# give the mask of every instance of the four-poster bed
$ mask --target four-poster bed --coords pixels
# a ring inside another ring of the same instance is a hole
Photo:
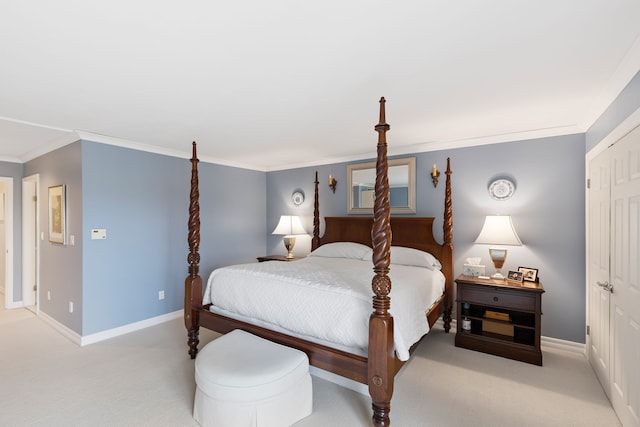
[[[325,217],[325,233],[320,237],[320,221],[317,172],[315,182],[312,252],[329,243],[344,242],[355,242],[372,248],[369,260],[373,260],[373,277],[371,284],[373,299],[373,309],[368,322],[368,345],[365,354],[358,354],[315,341],[301,338],[280,330],[272,330],[212,311],[213,304],[203,304],[203,282],[199,272],[200,219],[199,204],[198,163],[195,142],[193,149],[188,232],[189,252],[188,256],[189,274],[185,281],[185,323],[188,333],[188,344],[190,357],[195,359],[197,352],[199,328],[204,327],[224,334],[235,329],[241,329],[272,341],[304,351],[308,355],[310,364],[319,368],[367,385],[372,399],[374,426],[386,426],[390,424],[389,416],[394,377],[404,362],[399,359],[394,349],[394,319],[390,312],[392,283],[390,275],[391,245],[416,249],[432,254],[441,264],[440,270],[444,276],[444,290],[432,306],[426,306],[422,312],[430,327],[443,315],[445,331],[449,332],[453,297],[453,255],[452,232],[451,173],[449,161],[447,161],[445,200],[443,231],[444,244],[437,243],[433,236],[433,218],[405,217],[391,217],[388,197],[389,191],[386,133],[390,127],[385,121],[385,99],[380,99],[380,121],[374,128],[378,134],[376,169],[375,200],[373,217]],[[300,261],[285,264],[294,264]]]

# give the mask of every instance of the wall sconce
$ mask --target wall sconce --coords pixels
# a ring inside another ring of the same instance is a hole
[[[337,181],[330,173],[328,180],[329,187],[330,187],[333,193],[335,193],[337,182]]]
[[[440,171],[437,170],[437,167],[435,163],[434,163],[432,172],[431,173],[431,177],[433,182],[434,188],[437,187],[438,181],[438,179],[440,175]]]

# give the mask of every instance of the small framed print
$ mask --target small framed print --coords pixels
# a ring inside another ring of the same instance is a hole
[[[538,269],[531,268],[525,267],[519,267],[517,270],[523,274],[523,280],[529,282],[538,282]]]
[[[60,185],[56,186],[48,187],[49,205],[49,241],[54,243],[65,244],[66,242],[66,189],[64,185]]]
[[[520,284],[523,280],[523,273],[519,271],[509,271],[507,277],[507,278],[509,281],[520,282]]]

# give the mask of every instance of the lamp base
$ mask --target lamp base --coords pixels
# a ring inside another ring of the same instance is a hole
[[[288,252],[286,256],[287,259],[293,259],[294,257],[293,253],[292,252],[295,244],[296,238],[292,236],[285,236],[283,240],[284,245]]]
[[[499,280],[504,281],[505,279],[505,278],[502,273],[499,270],[490,277],[494,280]]]
[[[507,249],[503,248],[490,248],[489,250],[491,259],[496,270],[496,272],[490,277],[494,280],[499,280],[504,281],[505,279],[504,275],[501,272],[501,268],[502,268],[507,256]]]

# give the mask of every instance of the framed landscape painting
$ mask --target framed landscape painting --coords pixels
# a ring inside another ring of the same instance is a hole
[[[54,243],[65,244],[66,242],[66,189],[64,185],[57,185],[48,188],[49,204],[49,241]]]

